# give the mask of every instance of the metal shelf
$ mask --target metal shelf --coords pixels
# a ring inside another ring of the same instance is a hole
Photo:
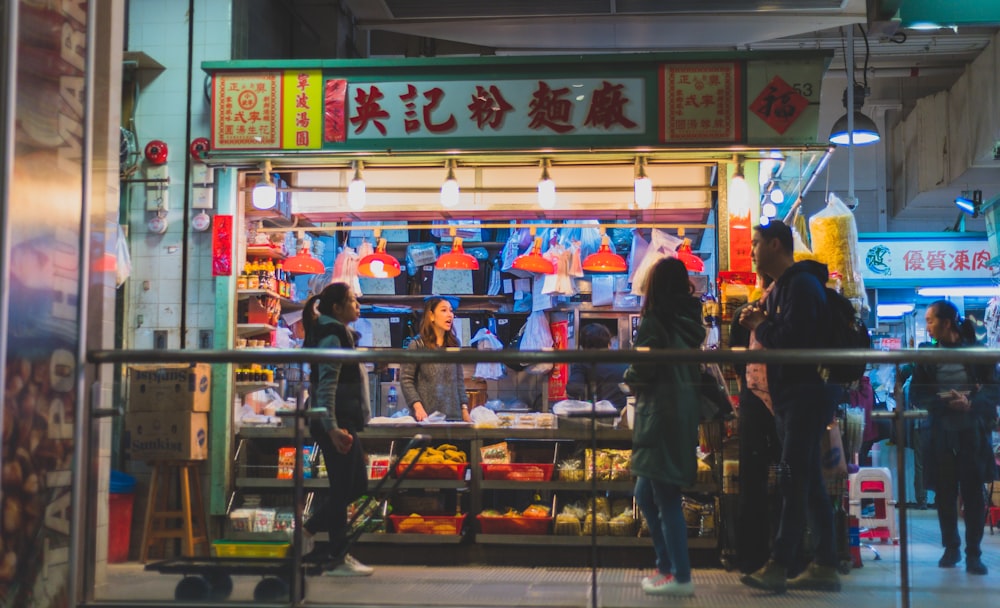
[[[390,544],[395,545],[400,544],[411,545],[415,544],[424,545],[430,544],[439,545],[450,545],[462,543],[463,535],[459,534],[451,535],[391,533],[363,533],[358,540],[362,543],[369,543]]]
[[[252,297],[271,297],[279,300],[283,309],[301,309],[305,303],[295,301],[281,296],[275,292],[268,290],[256,289],[237,290],[237,300],[246,300]]]
[[[248,258],[252,256],[257,257],[274,259],[278,260],[282,260],[286,258],[286,256],[281,249],[275,248],[268,246],[261,246],[249,245],[246,250],[246,254]]]
[[[271,382],[234,382],[234,392],[241,394],[247,394],[262,390],[269,388],[276,388],[278,387],[277,383]]]
[[[511,545],[539,545],[577,547],[590,547],[593,540],[589,535],[569,536],[546,534],[540,535],[494,534],[483,534],[477,533],[474,540],[478,544]],[[652,540],[647,537],[631,537],[598,536],[595,543],[599,547],[652,547]],[[718,538],[688,538],[688,549],[715,549],[718,545]]]
[[[276,327],[268,324],[237,324],[236,327],[237,335],[241,337],[248,336],[258,335],[271,332],[276,330]]]

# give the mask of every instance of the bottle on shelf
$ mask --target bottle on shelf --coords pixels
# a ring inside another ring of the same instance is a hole
[[[390,417],[398,410],[398,394],[395,385],[391,385],[388,390],[387,395],[387,411],[385,415]]]
[[[260,288],[259,275],[259,267],[256,261],[249,261],[245,266],[247,274],[247,289],[255,290]]]

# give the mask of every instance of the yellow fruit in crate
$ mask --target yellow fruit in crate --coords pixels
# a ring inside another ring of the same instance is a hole
[[[467,462],[467,454],[463,451],[453,450],[449,449],[444,451],[445,459],[450,462],[459,463],[463,463]]]
[[[443,452],[450,450],[454,451],[458,451],[458,447],[456,445],[444,443],[445,444],[440,444],[436,449]]]

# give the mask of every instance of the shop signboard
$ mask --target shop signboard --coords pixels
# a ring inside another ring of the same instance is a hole
[[[79,424],[83,391],[81,328],[83,274],[89,251],[83,247],[85,149],[88,141],[90,75],[88,71],[88,1],[38,2],[6,2],[4,27],[18,52],[0,55],[5,78],[0,80],[7,105],[0,104],[0,114],[13,131],[5,134],[5,174],[0,180],[5,193],[0,199],[0,308],[0,382],[4,392],[0,404],[2,425],[3,507],[0,518],[0,603],[2,607],[64,608],[74,604],[75,592],[70,587],[71,535],[85,495],[72,489],[80,464],[74,460],[76,428]]]
[[[861,258],[862,277],[868,287],[900,287],[987,283],[992,279],[990,264],[992,256],[985,233],[964,233],[943,237],[939,234],[904,233],[899,235],[869,234],[860,234],[858,254]]]
[[[283,63],[205,62],[202,67],[213,76],[212,123],[212,150],[313,149],[336,151],[459,149],[496,149],[534,147],[692,145],[809,145],[817,143],[819,92],[829,52],[810,52],[756,59],[741,53],[599,55],[580,57],[522,57],[436,58],[401,60],[304,61]]]

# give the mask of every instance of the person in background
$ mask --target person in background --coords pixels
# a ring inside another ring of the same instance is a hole
[[[417,421],[425,420],[430,412],[440,411],[449,420],[470,421],[468,402],[465,390],[463,369],[460,363],[406,363],[401,365],[401,385],[403,396]],[[454,314],[451,303],[447,298],[432,297],[427,300],[417,336],[406,348],[413,350],[426,349],[440,349],[461,346],[453,328]]]
[[[634,492],[636,500],[650,530],[656,557],[656,573],[643,579],[641,585],[646,594],[685,597],[694,595],[687,541],[687,528],[682,508],[681,489],[695,484],[697,468],[698,423],[700,410],[700,373],[698,364],[666,364],[646,363],[629,366],[624,379],[636,397],[632,446],[631,471],[637,478]],[[641,322],[637,331],[635,346],[653,349],[698,349],[705,338],[705,330],[702,324],[700,300],[692,295],[693,291],[685,266],[677,258],[665,258],[656,264],[647,276]]]
[[[367,475],[362,444],[357,434],[371,418],[366,371],[361,363],[319,363],[312,368],[310,381],[313,393],[310,399],[312,416],[309,423],[310,434],[321,450],[328,472],[329,496],[303,526],[303,551],[312,558],[329,563],[324,576],[369,576],[374,570],[347,554],[347,506],[367,491]],[[308,325],[304,346],[323,349],[354,349],[358,336],[348,326],[360,317],[360,306],[352,288],[345,283],[331,283],[318,295],[317,305],[318,317]],[[315,554],[315,534],[325,528],[330,538],[327,554]]]
[[[928,488],[936,491],[935,499],[944,552],[937,565],[942,568],[950,568],[959,564],[961,541],[958,531],[958,498],[960,494],[964,506],[966,571],[970,574],[986,575],[988,570],[981,560],[981,542],[984,534],[986,507],[984,485],[995,478],[996,465],[991,446],[991,432],[997,421],[996,407],[1000,398],[994,366],[957,363],[929,363],[915,365],[911,382],[911,400],[917,406],[927,410],[929,415],[924,471]],[[933,348],[950,349],[976,346],[975,329],[970,321],[961,319],[955,305],[946,300],[938,300],[928,307],[925,316],[927,334],[934,340]]]
[[[815,362],[804,364],[768,364],[766,376],[779,438],[782,442],[781,465],[787,472],[779,482],[782,490],[782,506],[779,526],[769,561],[758,570],[741,578],[741,582],[749,586],[780,593],[788,588],[833,591],[840,591],[834,531],[833,511],[823,478],[820,457],[821,439],[833,417],[835,405]],[[760,272],[774,278],[774,284],[761,306],[745,308],[739,320],[765,349],[794,349],[817,348],[829,343],[830,316],[825,290],[828,274],[826,265],[810,260],[794,262],[792,233],[789,227],[778,220],[753,228],[751,257]],[[818,538],[815,559],[795,578],[788,580],[789,569],[794,567],[806,527],[807,513],[812,516]]]
[[[569,398],[588,401],[591,397],[595,401],[606,400],[610,402],[620,411],[626,406],[626,396],[620,388],[624,372],[628,367],[628,363],[572,363],[570,367],[569,378],[565,389]],[[605,325],[598,323],[590,323],[580,330],[579,346],[583,349],[610,349],[612,336],[610,331]],[[596,388],[594,396],[589,394],[592,382]]]
[[[304,335],[308,335],[310,331],[313,327],[320,314],[317,308],[319,303],[320,296],[318,294],[309,297],[304,303],[302,311],[302,316],[300,322]]]
[[[765,564],[769,555],[780,506],[768,490],[769,469],[780,461],[781,447],[771,409],[747,383],[747,365],[736,363],[734,367],[738,375],[740,389],[738,414],[739,468],[739,493],[737,503],[736,547],[737,567],[744,573],[754,572]],[[744,308],[759,305],[757,298],[734,310],[730,334],[730,348],[750,348],[751,332],[740,324],[739,319]],[[761,287],[766,291],[773,282],[765,275],[759,275]]]

